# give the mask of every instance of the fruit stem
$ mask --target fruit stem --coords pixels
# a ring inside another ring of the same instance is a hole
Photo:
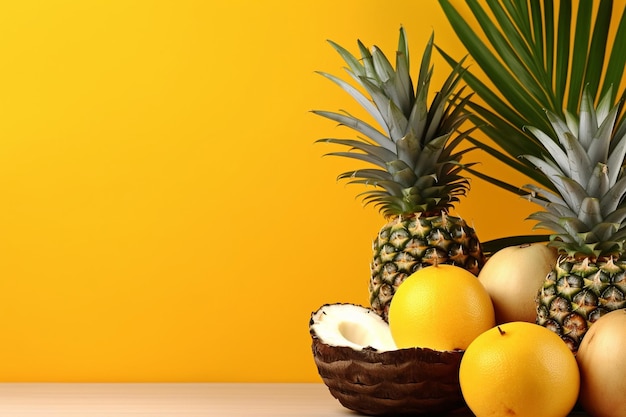
[[[501,326],[497,326],[498,332],[499,330],[500,335],[504,335],[506,332],[499,327]]]

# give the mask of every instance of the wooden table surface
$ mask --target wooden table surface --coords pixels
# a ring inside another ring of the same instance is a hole
[[[253,417],[257,416],[324,417],[354,417],[358,415],[344,408],[330,394],[325,385],[312,383],[114,383],[0,383],[0,417],[24,417],[28,416],[53,417],[113,417],[124,416],[167,417],[171,416],[196,417]],[[585,413],[576,413],[571,416],[585,416]]]

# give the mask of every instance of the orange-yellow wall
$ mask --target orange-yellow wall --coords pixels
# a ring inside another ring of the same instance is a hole
[[[384,221],[373,208],[363,208],[355,198],[359,189],[335,183],[335,176],[353,164],[320,156],[330,148],[312,143],[320,137],[344,134],[333,123],[310,114],[309,109],[356,108],[343,92],[313,71],[320,70],[341,74],[342,62],[325,41],[330,38],[353,50],[357,38],[394,53],[399,25],[405,25],[416,58],[433,29],[438,43],[452,53],[462,52],[436,1],[319,0],[314,2],[177,0],[19,0],[0,3],[0,381],[319,381],[309,348],[308,323],[310,312],[329,302],[366,303],[370,241]],[[523,220],[533,206],[475,180],[471,193],[458,207],[458,212],[474,224],[483,240],[530,231],[532,224]],[[439,77],[449,70],[438,60]]]

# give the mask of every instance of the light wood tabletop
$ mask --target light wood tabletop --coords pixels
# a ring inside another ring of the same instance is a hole
[[[344,408],[331,395],[325,385],[313,383],[38,383],[0,383],[0,417],[133,417],[139,416],[152,417],[231,417],[280,416],[301,417],[354,417],[359,415]],[[582,412],[571,416],[586,416]]]
[[[102,417],[143,416],[158,417],[181,416],[189,417],[274,416],[323,416],[330,417],[355,415],[343,408],[330,394],[324,384],[240,383],[76,383],[2,383],[0,387],[0,417],[11,417],[42,416],[49,417]]]

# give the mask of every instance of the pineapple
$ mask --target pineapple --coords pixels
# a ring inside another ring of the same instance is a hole
[[[346,151],[328,153],[337,156],[350,158],[371,164],[372,168],[352,170],[339,175],[339,179],[371,187],[360,195],[365,203],[377,206],[388,221],[374,239],[369,290],[372,309],[386,319],[390,302],[397,287],[408,275],[427,265],[448,263],[462,267],[477,275],[485,261],[480,242],[474,230],[462,219],[449,213],[455,204],[469,189],[468,179],[462,176],[461,158],[467,150],[456,150],[459,144],[469,132],[459,133],[459,127],[467,118],[464,107],[469,97],[462,97],[463,88],[457,88],[463,72],[462,62],[454,68],[429,106],[427,102],[432,73],[431,58],[435,35],[430,37],[422,57],[417,84],[414,88],[409,72],[409,53],[404,29],[400,28],[395,70],[380,48],[373,47],[371,51],[358,41],[361,58],[357,58],[336,43],[330,42],[348,65],[347,71],[360,89],[328,73],[320,73],[351,95],[367,112],[379,127],[374,126],[349,114],[315,110],[314,113],[348,127],[363,136],[356,139],[327,138],[318,141],[344,146]]]
[[[519,195],[530,193],[530,200],[544,207],[544,211],[529,216],[539,222],[535,227],[551,230],[551,234],[540,236],[560,251],[560,259],[538,295],[537,322],[558,332],[574,352],[591,323],[607,311],[624,307],[626,290],[625,275],[626,205],[625,198],[626,180],[623,170],[626,141],[626,112],[621,108],[626,96],[623,79],[626,66],[626,6],[609,0],[596,2],[588,1],[531,2],[518,0],[490,1],[467,0],[463,5],[449,0],[438,0],[446,16],[481,72],[464,73],[464,80],[476,95],[467,105],[472,114],[470,118],[491,141],[476,137],[467,138],[474,145],[528,178],[534,184],[525,189],[506,183],[502,178],[469,168],[469,172],[491,184]],[[454,67],[458,61],[441,51],[446,60]],[[491,85],[484,82],[486,75]]]
[[[607,312],[626,307],[626,200],[626,174],[622,168],[626,151],[626,124],[615,125],[620,106],[611,106],[610,92],[605,95],[595,109],[589,90],[584,90],[578,117],[569,114],[565,121],[549,111],[547,114],[560,146],[546,133],[532,127],[527,128],[552,154],[543,158],[526,156],[553,184],[556,192],[533,185],[524,186],[530,191],[529,200],[542,206],[544,210],[531,214],[530,218],[539,222],[535,226],[553,231],[549,244],[559,251],[559,260],[547,277],[537,297],[537,323],[549,328],[559,334],[575,353],[590,325]]]

